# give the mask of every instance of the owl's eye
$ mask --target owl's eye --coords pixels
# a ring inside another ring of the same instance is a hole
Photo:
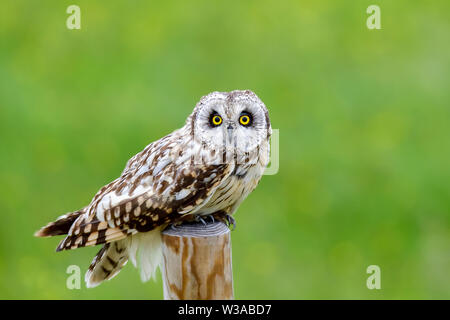
[[[216,114],[214,115],[212,115],[210,119],[210,122],[212,126],[217,126],[221,125],[222,121],[222,117]]]
[[[243,112],[240,117],[239,119],[239,123],[244,126],[249,126],[251,124],[252,120],[252,118],[250,114],[249,113]]]

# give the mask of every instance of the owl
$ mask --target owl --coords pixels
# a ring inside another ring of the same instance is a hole
[[[128,161],[120,177],[100,189],[89,204],[80,210],[63,215],[36,232],[37,237],[66,235],[55,251],[69,250],[87,246],[103,245],[86,272],[85,279],[87,287],[95,287],[103,281],[113,278],[129,260],[141,269],[141,280],[146,281],[153,277],[162,260],[161,245],[161,233],[165,228],[189,221],[205,221],[206,217],[234,224],[233,215],[241,203],[256,187],[269,161],[271,126],[267,109],[262,101],[250,90],[228,92],[213,92],[201,98],[183,127],[150,144]]]

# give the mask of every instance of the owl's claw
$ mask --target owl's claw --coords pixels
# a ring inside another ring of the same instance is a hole
[[[215,219],[214,219],[213,215],[212,215],[207,216],[211,219],[212,223],[215,223]]]
[[[235,230],[236,226],[236,222],[234,218],[229,214],[227,214],[224,212],[218,212],[213,215],[210,215],[211,219],[214,221],[216,221],[216,219],[221,222],[225,223],[232,231]],[[232,228],[229,227],[233,226],[232,227]]]
[[[236,228],[236,223],[235,219],[230,215],[228,214],[226,215],[226,219],[228,222],[228,223],[229,228],[232,224],[233,226],[234,227],[230,230],[234,231]]]
[[[200,222],[205,226],[207,225],[206,221],[199,215],[196,215],[195,217],[195,221]]]

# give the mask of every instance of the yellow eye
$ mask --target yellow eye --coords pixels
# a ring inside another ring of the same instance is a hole
[[[211,121],[212,125],[217,126],[219,126],[222,122],[222,118],[218,115],[214,115],[211,119]]]
[[[241,115],[239,119],[240,124],[244,126],[246,126],[250,124],[251,120],[249,115]]]

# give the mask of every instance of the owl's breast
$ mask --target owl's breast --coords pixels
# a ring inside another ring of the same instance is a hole
[[[258,183],[261,177],[261,170],[256,163],[256,165],[243,169],[239,168],[235,169],[231,175],[224,180],[224,181],[217,189],[205,205],[196,213],[203,215],[210,214],[219,211],[223,211],[232,214],[242,201],[251,193]]]
[[[255,154],[240,154],[234,159],[233,168],[230,175],[224,179],[204,205],[191,213],[196,214],[205,215],[221,211],[223,211],[229,214],[233,214],[241,203],[255,188],[260,180],[269,161],[269,141],[265,141],[255,150]]]

